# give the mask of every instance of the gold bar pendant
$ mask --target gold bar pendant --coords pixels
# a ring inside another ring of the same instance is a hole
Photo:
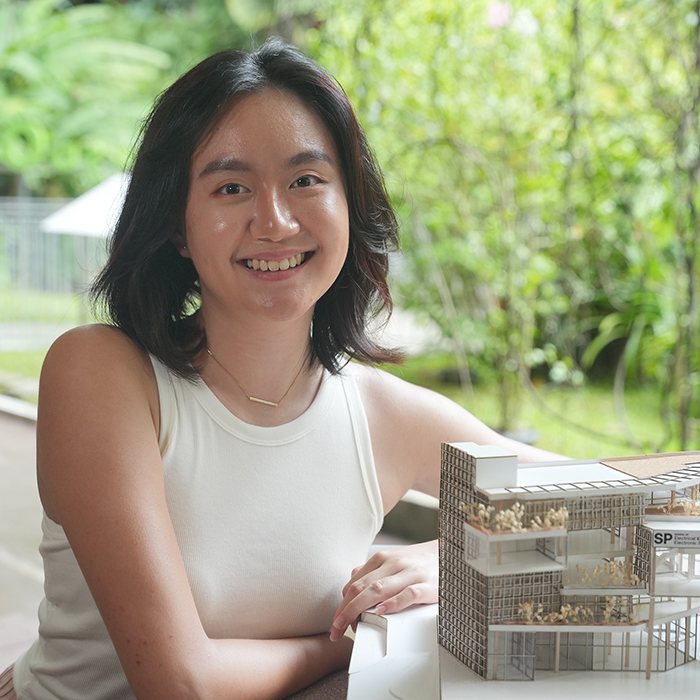
[[[277,407],[278,403],[262,399],[257,398],[252,396],[248,397],[250,401],[269,406],[273,407]]]

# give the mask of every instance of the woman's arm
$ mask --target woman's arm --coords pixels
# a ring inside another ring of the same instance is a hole
[[[280,640],[209,640],[200,623],[167,509],[158,440],[158,393],[149,358],[117,330],[96,326],[76,330],[61,337],[49,351],[41,376],[38,433],[38,472],[41,496],[48,516],[62,525],[111,637],[128,680],[137,698],[152,700],[179,698],[280,698],[347,664],[351,644],[347,639],[337,648],[322,636]]]
[[[408,490],[413,488],[437,497],[439,493],[442,442],[471,442],[501,446],[515,453],[521,461],[547,461],[564,457],[506,438],[492,430],[459,405],[439,394],[406,382],[379,370],[358,367],[355,371],[370,427],[372,446],[386,514]],[[377,605],[379,614],[397,612],[412,604],[438,602],[438,564],[437,541],[378,552],[363,566],[355,570],[343,591],[344,598],[335,615],[331,638],[338,639],[362,611]]]

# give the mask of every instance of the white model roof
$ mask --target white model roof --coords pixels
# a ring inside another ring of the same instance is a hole
[[[692,464],[665,474],[641,478],[631,476],[595,460],[577,461],[568,460],[557,462],[546,462],[534,464],[518,464],[516,485],[481,489],[490,499],[517,498],[524,500],[541,500],[545,498],[569,498],[586,495],[602,495],[682,489],[700,484],[700,463]]]

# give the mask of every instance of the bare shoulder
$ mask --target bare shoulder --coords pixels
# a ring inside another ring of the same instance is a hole
[[[543,461],[563,457],[509,439],[496,432],[463,407],[446,397],[428,389],[414,385],[379,369],[352,365],[367,417],[378,474],[385,502],[390,505],[400,498],[408,488],[415,488],[433,495],[438,493],[441,446],[443,442],[468,442],[497,445],[514,452],[521,461]]]
[[[392,421],[399,420],[411,422],[418,421],[422,424],[433,421],[443,425],[455,422],[462,425],[473,418],[465,409],[446,397],[429,389],[413,384],[381,369],[358,365],[354,370],[357,382],[366,410],[370,412],[378,411],[380,415],[390,416]]]
[[[47,354],[42,373],[69,372],[73,370],[82,374],[87,370],[114,370],[116,364],[119,370],[127,372],[139,370],[152,373],[151,366],[145,352],[141,349],[118,328],[102,324],[93,324],[72,329],[61,335],[52,345]]]
[[[153,431],[158,432],[159,409],[158,392],[153,367],[147,354],[120,330],[106,325],[91,325],[73,329],[60,336],[49,349],[41,371],[38,416],[38,436],[40,445],[45,436],[49,435],[55,444],[58,435],[76,435],[81,428],[97,434],[112,423],[121,424],[123,429],[132,420],[148,421]]]
[[[352,366],[367,417],[378,476],[385,506],[387,512],[409,488],[416,488],[432,495],[438,494],[441,443],[483,437],[481,430],[489,430],[463,408],[444,396],[425,388],[407,382],[396,376],[381,370],[364,366]]]
[[[153,368],[148,355],[120,330],[106,325],[94,324],[73,329],[60,336],[49,349],[42,368],[40,384],[40,411],[52,394],[57,392],[67,401],[72,396],[88,393],[102,394],[105,398],[113,391],[117,393],[128,391],[135,401],[142,396],[150,405],[158,398]]]
[[[159,421],[158,391],[152,366],[147,354],[118,329],[101,325],[94,325],[73,329],[58,338],[47,353],[40,380],[37,433],[37,464],[40,492],[47,514],[58,523],[69,517],[71,507],[80,501],[80,494],[71,493],[71,483],[96,484],[98,473],[103,478],[108,471],[124,475],[138,461],[126,456],[129,450],[157,456]]]
[[[393,433],[396,427],[402,427],[417,437],[425,437],[433,441],[436,435],[441,442],[461,442],[470,441],[479,444],[491,444],[501,446],[516,453],[522,461],[544,461],[554,459],[565,459],[565,457],[526,445],[505,437],[483,423],[479,418],[451,399],[434,391],[412,384],[386,372],[377,369],[362,367],[357,373],[357,381],[368,415],[372,415],[377,422],[391,424]]]
[[[352,367],[356,380],[364,399],[380,402],[389,402],[409,396],[425,395],[434,393],[429,390],[406,381],[391,373],[376,367],[354,363]]]

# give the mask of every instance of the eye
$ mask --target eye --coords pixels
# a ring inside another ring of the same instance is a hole
[[[217,194],[232,195],[237,195],[243,193],[247,189],[240,184],[234,183],[227,183],[216,191]]]
[[[306,188],[318,183],[321,182],[320,178],[312,175],[303,175],[294,181],[293,187],[300,188]]]

